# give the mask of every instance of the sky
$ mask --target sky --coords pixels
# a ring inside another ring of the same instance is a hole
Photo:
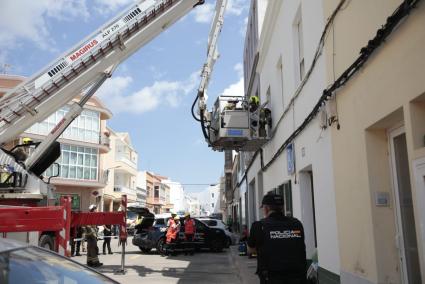
[[[199,124],[191,118],[190,108],[200,81],[199,72],[206,59],[207,41],[216,1],[208,0],[204,5],[199,6],[120,65],[111,78],[102,87],[97,94],[112,112],[114,117],[106,122],[115,132],[129,132],[133,146],[139,154],[138,166],[139,170],[148,170],[168,177],[184,184],[206,184],[217,183],[219,178],[223,173],[224,153],[212,151],[205,142]],[[0,0],[0,69],[8,64],[7,73],[25,76],[31,76],[79,42],[128,6],[139,1],[129,0]],[[243,95],[243,49],[249,5],[249,0],[229,0],[223,28],[219,43],[220,57],[216,64],[208,91],[208,105],[210,109],[218,94]],[[201,185],[194,186],[186,185],[185,190],[189,192],[200,191],[206,187]]]

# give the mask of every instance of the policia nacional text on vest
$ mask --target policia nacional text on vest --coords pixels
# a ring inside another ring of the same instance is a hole
[[[306,252],[304,240],[304,231],[301,222],[295,218],[284,216],[282,212],[283,204],[283,200],[282,196],[274,194],[269,194],[263,197],[262,205],[266,218],[252,224],[249,238],[248,245],[251,250],[255,249],[257,252],[257,273],[260,278],[260,283],[286,283],[291,284],[306,283]]]

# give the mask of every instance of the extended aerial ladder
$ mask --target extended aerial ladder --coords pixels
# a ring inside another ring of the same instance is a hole
[[[203,4],[205,0],[140,0],[103,26],[34,75],[0,98],[0,147],[15,139],[32,125],[43,120],[82,93],[80,101],[74,103],[67,114],[51,131],[49,135],[39,144],[28,158],[22,159],[12,151],[0,148],[0,175],[6,174],[6,178],[0,176],[0,201],[21,199],[37,201],[46,198],[53,199],[53,187],[40,178],[42,174],[60,155],[60,145],[56,140],[81,112],[84,105],[97,90],[113,73],[119,64],[194,8]],[[199,117],[193,116],[201,123],[201,127],[208,144],[215,150],[248,150],[265,142],[267,138],[263,135],[260,139],[253,127],[252,115],[245,98],[231,98],[237,101],[234,109],[227,109],[219,103],[224,99],[219,98],[212,111],[208,113],[205,100],[209,81],[214,64],[218,57],[217,44],[223,21],[227,0],[218,0],[211,30],[208,40],[207,60],[202,70],[201,81],[197,95]]]
[[[0,100],[0,145],[4,145],[17,137],[36,122],[41,122],[58,109],[72,100],[84,90],[87,90],[78,103],[74,103],[69,112],[35,150],[29,158],[19,161],[13,153],[0,148],[0,165],[6,165],[9,171],[7,181],[1,185],[1,199],[29,199],[38,200],[44,198],[53,198],[52,191],[52,186],[40,179],[40,175],[54,162],[60,153],[60,147],[53,147],[55,141],[72,121],[79,115],[84,105],[107,78],[111,76],[116,67],[131,55],[198,5],[203,4],[204,0],[142,0],[130,7],[55,60],[45,68],[4,95]]]

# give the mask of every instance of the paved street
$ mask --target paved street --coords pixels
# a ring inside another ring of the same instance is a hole
[[[186,256],[183,254],[176,256],[162,257],[153,252],[148,255],[141,253],[138,248],[131,244],[131,239],[129,239],[126,249],[126,265],[127,273],[124,275],[115,274],[114,271],[120,268],[121,258],[121,247],[117,247],[117,240],[112,240],[113,255],[100,255],[100,261],[105,264],[98,270],[121,283],[129,284],[134,283],[141,283],[141,279],[146,283],[242,283],[238,275],[237,268],[228,249],[220,253],[211,253],[206,251],[198,253],[193,256]],[[84,252],[82,257],[74,257],[73,259],[84,264],[86,263],[86,256]],[[98,244],[101,251],[103,241],[99,241]]]

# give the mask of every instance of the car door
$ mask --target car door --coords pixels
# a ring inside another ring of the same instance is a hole
[[[195,219],[196,232],[195,235],[195,242],[203,243],[202,244],[202,246],[205,246],[207,242],[208,236],[208,229],[207,225],[206,225],[200,221]]]

